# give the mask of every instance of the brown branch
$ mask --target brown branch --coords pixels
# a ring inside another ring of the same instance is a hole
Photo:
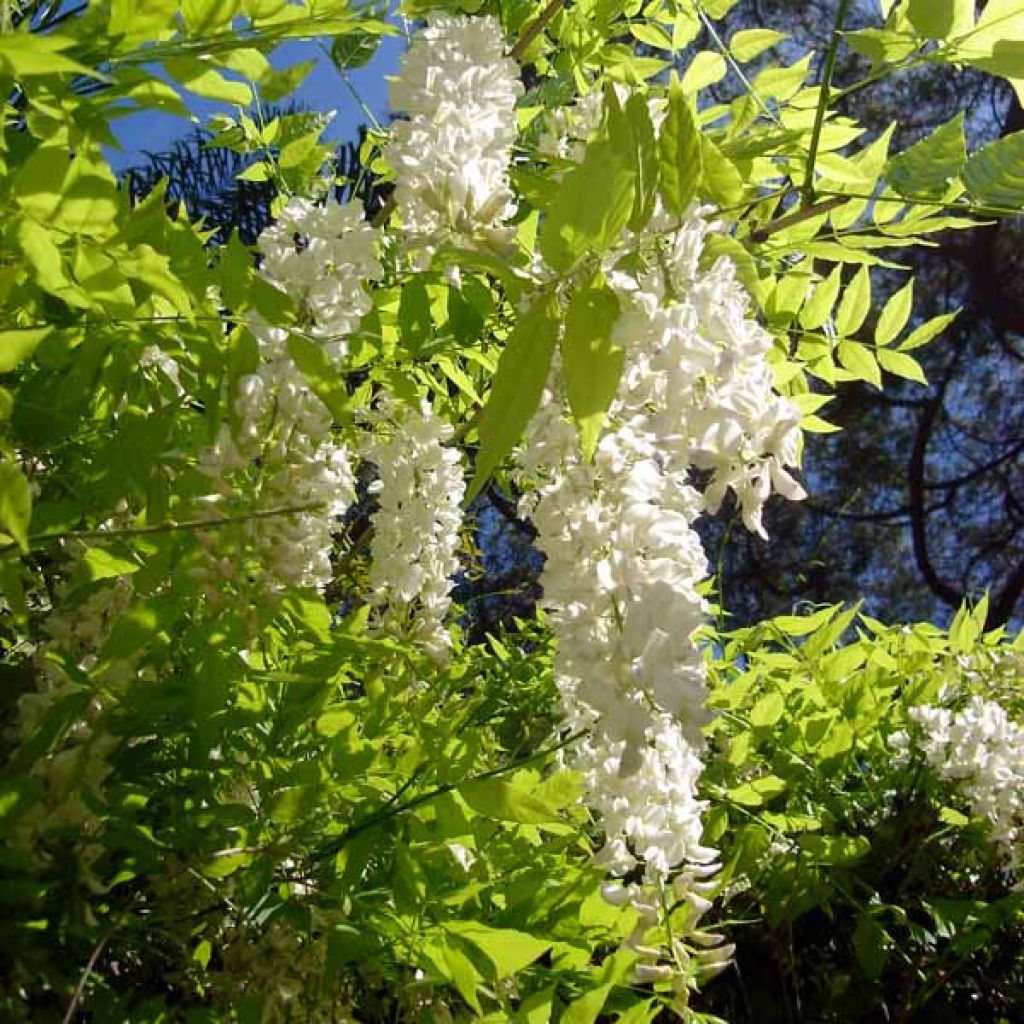
[[[87,982],[100,956],[116,929],[116,925],[111,924],[94,948],[80,976],[78,983],[62,1020],[62,1024],[71,1024],[74,1018],[76,1010],[81,1002]]]
[[[550,0],[547,6],[536,19],[527,26],[520,38],[509,52],[509,56],[516,60],[520,60],[525,52],[534,41],[544,30],[548,24],[565,5],[566,0]]]
[[[848,197],[834,197],[777,218],[752,231],[749,236],[751,242],[758,243],[765,241],[772,235],[787,228],[831,211],[843,205],[848,201]]]

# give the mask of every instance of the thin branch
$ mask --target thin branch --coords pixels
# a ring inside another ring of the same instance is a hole
[[[765,241],[772,235],[787,228],[831,211],[843,205],[848,201],[848,197],[837,197],[818,203],[802,207],[794,212],[788,213],[767,223],[751,232],[749,237],[752,242],[757,243]]]
[[[111,924],[94,948],[80,976],[78,983],[62,1020],[62,1024],[71,1024],[84,993],[85,987],[101,954],[118,926]]]
[[[831,40],[824,64],[818,106],[816,112],[808,156],[803,187],[803,202],[807,207],[814,202],[814,172],[831,91],[831,82],[836,63],[845,20],[851,0],[840,0]]]
[[[548,24],[565,5],[566,0],[550,0],[547,6],[535,20],[527,26],[520,38],[509,52],[509,56],[518,61],[534,41],[544,30]]]
[[[393,805],[394,797],[381,809],[354,823],[339,835],[312,852],[309,859],[311,863],[317,863],[335,854],[357,835],[386,821],[397,817],[438,797],[472,783],[505,775],[529,764],[542,760],[573,744],[585,734],[587,730],[580,730],[555,744],[509,764],[483,772],[458,782],[441,785],[400,805]]]
[[[243,514],[212,519],[200,519],[181,521],[169,521],[148,526],[113,529],[94,529],[66,531],[61,533],[31,535],[28,539],[30,547],[67,540],[110,540],[126,537],[143,536],[192,530],[201,531],[220,528],[250,521],[325,509],[326,502],[318,502],[301,505],[277,507]],[[11,543],[0,547],[0,555],[17,548],[17,543]]]

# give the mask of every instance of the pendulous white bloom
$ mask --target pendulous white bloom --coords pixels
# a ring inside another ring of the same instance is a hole
[[[390,90],[391,107],[409,118],[393,123],[387,154],[396,174],[396,202],[406,233],[427,253],[448,242],[458,247],[505,248],[513,239],[513,230],[502,225],[514,211],[513,194],[509,186],[508,169],[518,127],[515,106],[523,91],[516,62],[505,56],[503,34],[496,18],[434,15],[410,43]]]
[[[437,661],[445,661],[452,641],[443,623],[451,603],[452,578],[459,568],[458,551],[465,483],[459,450],[450,445],[454,432],[450,423],[436,416],[425,400],[418,411],[397,405],[393,400],[385,400],[376,415],[379,432],[368,434],[361,454],[377,468],[378,479],[369,488],[380,504],[373,518],[372,562],[369,575],[369,603],[376,611],[373,627],[379,632],[393,632],[422,645]]]
[[[253,585],[270,596],[290,587],[324,587],[331,578],[332,533],[355,497],[355,481],[348,449],[331,437],[331,413],[313,392],[288,352],[289,331],[267,325],[254,318],[247,327],[257,343],[260,360],[255,370],[237,380],[230,410],[214,443],[200,453],[199,469],[216,487],[203,506],[210,518],[225,517],[232,502],[240,499],[246,518],[232,534],[221,530],[215,540],[202,539],[211,554],[210,565],[194,567],[193,574],[214,604],[221,601],[224,580]],[[308,318],[308,330],[336,364],[347,354],[347,338],[372,305],[363,283],[383,273],[376,254],[377,234],[355,204],[318,204],[297,197],[288,202],[278,222],[261,234],[262,273],[291,296]]]
[[[747,314],[748,299],[729,260],[701,270],[700,257],[710,226],[698,210],[678,224],[657,210],[647,231],[627,237],[604,269],[622,311],[611,333],[626,355],[620,384],[592,461],[585,460],[561,394],[561,368],[556,362],[543,403],[530,426],[520,460],[522,475],[531,485],[521,505],[534,524],[547,561],[540,581],[557,640],[556,677],[570,724],[591,730],[577,762],[587,781],[587,803],[599,813],[607,842],[601,855],[613,874],[626,874],[642,863],[649,883],[663,883],[679,865],[707,862],[715,853],[700,846],[702,803],[696,796],[707,713],[705,671],[695,639],[707,612],[697,587],[707,574],[707,560],[692,523],[733,489],[748,527],[763,533],[760,509],[773,488],[795,498],[803,493],[784,468],[797,462],[799,435],[797,410],[773,391],[769,364],[770,336]],[[694,485],[694,470],[707,471],[703,495]]]
[[[918,727],[912,737],[902,732],[893,734],[888,741],[901,760],[907,760],[912,746],[916,747],[939,777],[953,783],[968,803],[973,816],[987,820],[991,840],[1006,858],[1011,869],[1019,872],[1024,866],[1024,728],[1014,722],[998,703],[975,696],[960,712],[928,705],[911,708],[907,714]]]
[[[346,340],[373,305],[363,282],[379,278],[383,272],[377,255],[378,233],[365,219],[362,207],[357,203],[317,203],[305,198],[295,197],[288,201],[276,222],[262,233],[259,240],[263,274],[292,298],[310,319],[309,330],[335,362],[342,360],[347,352]]]

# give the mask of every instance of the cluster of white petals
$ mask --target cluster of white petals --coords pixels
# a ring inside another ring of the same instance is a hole
[[[212,601],[219,602],[225,580],[242,587],[252,584],[270,596],[293,586],[323,588],[331,577],[332,534],[355,497],[355,481],[348,449],[331,437],[331,415],[288,353],[288,331],[253,319],[247,327],[257,342],[260,365],[237,381],[229,415],[221,426],[215,443],[200,453],[199,468],[215,486],[204,507],[211,518],[227,516],[240,498],[248,517],[235,531],[236,549],[224,550],[231,535],[224,531],[200,539],[210,553],[209,563],[192,570]],[[383,273],[376,254],[377,236],[357,205],[293,199],[286,204],[279,220],[261,235],[259,242],[265,276],[289,295],[306,316],[308,332],[337,365],[347,353],[347,338],[372,305],[364,282]]]
[[[346,354],[346,337],[354,331],[373,304],[363,282],[381,277],[382,269],[377,256],[378,233],[365,219],[359,203],[317,203],[306,198],[296,197],[289,200],[274,223],[261,234],[259,241],[263,274],[297,303],[307,316],[310,334],[319,340],[329,356],[337,363]]]
[[[735,494],[746,527],[766,538],[762,522],[763,505],[773,491],[795,501],[806,496],[785,467],[799,464],[801,412],[788,400],[776,393],[768,357],[773,339],[749,313],[749,296],[737,277],[735,263],[723,257],[702,270],[701,257],[707,235],[720,227],[694,210],[680,227],[661,209],[630,247],[656,255],[627,271],[609,263],[609,280],[620,296],[624,310],[615,330],[615,338],[637,354],[627,368],[628,404],[654,406],[658,412],[644,423],[657,440],[659,455],[676,472],[686,472],[690,467],[711,472],[704,494],[707,512],[716,512],[728,492]]]
[[[434,15],[410,43],[390,91],[391,107],[409,118],[393,123],[387,153],[396,175],[396,203],[406,234],[427,253],[447,242],[457,247],[501,249],[513,240],[513,231],[502,224],[515,210],[507,173],[518,128],[515,105],[523,91],[516,62],[505,56],[503,32],[496,18]]]
[[[601,855],[613,874],[626,874],[642,864],[648,881],[661,884],[681,864],[710,864],[716,853],[701,845],[703,803],[695,796],[707,714],[704,668],[696,640],[707,610],[697,587],[707,574],[706,556],[692,524],[733,490],[748,528],[762,532],[761,509],[772,489],[795,498],[803,493],[784,467],[798,461],[799,414],[774,391],[767,359],[771,338],[748,314],[748,298],[727,259],[702,270],[699,259],[711,224],[696,210],[677,225],[659,210],[644,235],[629,238],[607,262],[606,275],[622,309],[612,337],[626,353],[623,375],[592,461],[584,459],[561,392],[561,369],[556,365],[542,406],[529,428],[519,465],[528,488],[521,505],[538,530],[538,544],[548,557],[540,582],[558,644],[554,670],[570,724],[590,730],[576,762],[587,780],[587,803],[599,813],[607,841]],[[695,471],[705,471],[705,493],[694,487]]]
[[[241,586],[255,585],[266,594],[277,594],[290,587],[324,587],[331,577],[332,532],[355,498],[355,481],[348,449],[331,437],[331,415],[318,397],[310,391],[301,372],[287,353],[287,330],[254,324],[251,329],[258,342],[261,360],[257,370],[238,379],[230,420],[222,425],[216,442],[201,453],[199,467],[216,488],[203,505],[210,518],[230,516],[234,502],[243,501],[246,516],[233,535],[238,549],[224,550],[232,536],[223,530],[199,537],[210,553],[211,563],[192,571],[198,582],[207,584],[208,597],[217,603],[225,580]]]
[[[972,816],[988,821],[990,839],[1007,859],[1012,871],[1024,869],[1024,728],[1017,724],[998,703],[976,696],[960,711],[928,705],[911,708],[907,715],[918,728],[912,737],[904,731],[890,735],[889,743],[900,761],[908,761],[915,746],[927,763],[940,778],[952,782],[969,804]]]
[[[369,488],[380,504],[372,519],[373,533],[368,602],[375,611],[373,626],[377,631],[395,634],[419,644],[437,661],[445,661],[452,642],[443,622],[451,604],[452,577],[459,569],[458,553],[465,482],[459,449],[451,445],[454,432],[450,423],[434,414],[427,401],[417,411],[385,399],[375,417],[378,429],[368,433],[361,454],[377,468],[377,479]]]

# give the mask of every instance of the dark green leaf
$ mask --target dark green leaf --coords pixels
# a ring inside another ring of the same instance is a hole
[[[984,147],[969,158],[963,174],[963,181],[973,196],[984,203],[999,207],[1015,209],[1024,208],[1024,130],[1006,136]]]

